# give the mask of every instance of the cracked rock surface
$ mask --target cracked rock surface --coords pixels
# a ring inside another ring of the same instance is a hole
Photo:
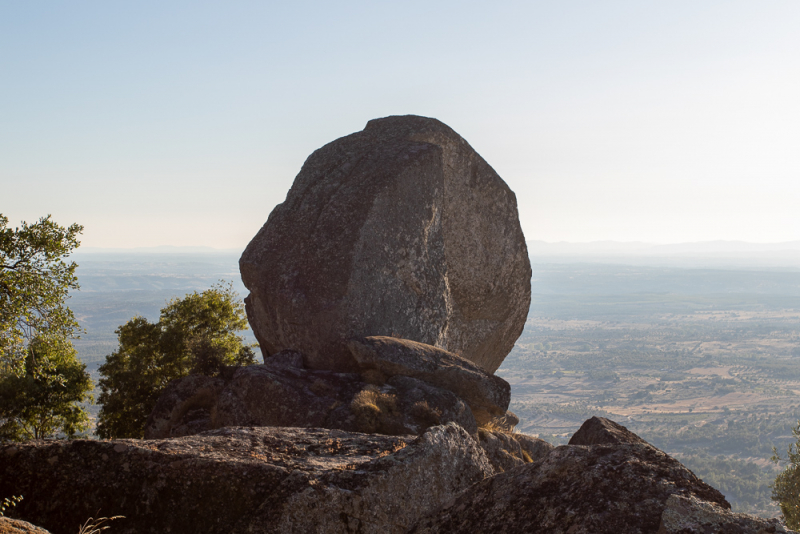
[[[58,534],[73,534],[76,526],[95,514],[127,516],[113,523],[113,531],[123,534],[154,532],[192,533],[365,532],[404,532],[421,511],[436,508],[493,471],[482,449],[460,426],[452,424],[431,428],[420,437],[369,435],[333,430],[288,428],[226,428],[187,437],[163,440],[69,441],[38,441],[0,446],[0,494],[25,494],[17,509],[19,516]]]

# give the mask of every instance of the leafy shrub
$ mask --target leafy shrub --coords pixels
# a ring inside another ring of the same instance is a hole
[[[787,452],[788,465],[777,477],[772,487],[773,491],[772,499],[778,503],[787,526],[793,529],[800,529],[800,420],[792,432],[797,442],[790,445]],[[776,448],[773,448],[773,455],[772,460],[778,464],[781,460]]]

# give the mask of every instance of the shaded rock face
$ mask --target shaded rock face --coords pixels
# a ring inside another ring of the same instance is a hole
[[[58,534],[74,534],[75,526],[99,512],[104,516],[125,515],[113,523],[113,531],[123,534],[150,532],[207,533],[404,532],[420,512],[430,511],[493,472],[481,448],[461,427],[453,424],[433,428],[418,438],[366,435],[333,430],[285,428],[226,428],[196,436],[156,441],[129,440],[105,441],[42,441],[0,446],[0,494],[25,494],[25,498],[18,506],[19,515]]]
[[[240,258],[240,271],[250,294],[245,300],[248,316],[263,353],[268,356],[285,349],[298,349],[308,356],[307,366],[318,369],[353,370],[356,364],[344,343],[351,337],[394,336],[432,345],[460,355],[492,373],[499,367],[523,329],[530,302],[530,268],[525,241],[519,223],[515,195],[489,165],[456,133],[438,120],[415,116],[398,116],[370,121],[364,130],[339,139],[315,151],[304,164],[284,202],[276,207]]]
[[[302,355],[295,351],[283,351],[262,364],[238,368],[229,379],[192,375],[171,382],[159,399],[148,419],[145,429],[145,439],[158,439],[190,435],[217,428],[235,426],[268,426],[319,427],[359,432],[395,435],[419,434],[432,426],[454,422],[473,434],[477,431],[477,424],[468,405],[452,392],[411,377],[403,376],[386,377],[379,374],[338,373],[304,368]]]
[[[668,497],[657,534],[756,534],[793,533],[788,530],[776,519],[765,519],[745,514],[734,513],[717,505],[689,496],[675,495]]]
[[[425,533],[469,533],[478,532],[600,534],[637,533],[653,533],[658,530],[667,500],[673,494],[696,497],[726,509],[731,507],[720,492],[704,483],[677,461],[649,444],[630,444],[578,446],[570,445],[555,448],[542,460],[510,470],[478,483],[446,506],[419,522],[410,532]]]
[[[348,346],[359,368],[364,371],[374,369],[387,376],[406,376],[421,380],[454,393],[469,404],[479,425],[487,423],[494,417],[505,417],[510,400],[510,384],[501,378],[486,372],[479,366],[457,355],[429,345],[403,339],[388,337],[373,336],[351,340]]]

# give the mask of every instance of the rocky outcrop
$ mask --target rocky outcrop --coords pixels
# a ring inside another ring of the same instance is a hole
[[[240,259],[240,271],[250,294],[245,300],[248,318],[265,356],[287,349],[301,350],[308,358],[306,363],[310,368],[343,371],[355,371],[355,362],[345,343],[356,336],[394,336],[432,345],[462,356],[492,373],[498,368],[523,329],[529,307],[531,270],[524,238],[519,223],[515,195],[489,165],[457,133],[437,120],[416,116],[402,116],[371,120],[363,131],[338,139],[314,152],[304,164],[284,202],[276,207]]]
[[[303,356],[295,351],[284,351],[262,364],[237,368],[230,378],[191,375],[171,382],[159,399],[146,424],[144,437],[151,439],[185,436],[217,428],[233,426],[273,426],[314,427],[393,435],[420,434],[430,427],[451,422],[457,423],[473,435],[477,430],[477,424],[468,405],[452,392],[408,376],[386,377],[377,372],[345,373],[307,369],[303,365]]]
[[[0,534],[51,534],[46,530],[35,526],[27,522],[0,516]]]
[[[510,400],[510,385],[500,377],[487,373],[479,366],[457,355],[432,346],[404,339],[376,336],[350,340],[348,346],[360,369],[364,371],[374,370],[385,376],[406,376],[420,380],[454,393],[469,405],[479,425],[486,424],[494,418],[505,416]]]
[[[412,532],[423,533],[471,533],[476,532],[597,534],[638,533],[653,533],[658,530],[667,500],[672,494],[691,496],[729,510],[729,505],[721,493],[703,482],[676,460],[648,444],[617,444],[582,446],[569,445],[557,447],[541,460],[510,470],[478,483],[446,506],[418,523]]]
[[[793,533],[788,530],[776,519],[765,519],[746,514],[738,514],[712,503],[700,500],[695,497],[673,494],[667,500],[657,534],[758,534]]]
[[[595,416],[584,422],[577,432],[570,438],[569,445],[589,445],[612,444],[648,444],[647,442],[623,426],[606,418]]]
[[[433,428],[418,438],[368,435],[332,430],[285,428],[226,428],[194,436],[168,440],[66,441],[40,441],[0,446],[0,494],[25,494],[16,510],[21,517],[50,529],[55,534],[74,534],[75,526],[97,514],[126,516],[114,522],[113,531],[122,534],[153,532],[194,533],[275,533],[404,532],[420,513],[435,509],[471,485],[494,473],[480,447],[461,427],[453,424]]]
[[[13,510],[22,518],[49,529],[54,534],[70,534],[90,516],[126,516],[113,522],[113,531],[125,534],[157,532],[190,533],[384,533],[462,533],[485,532],[561,534],[749,534],[792,533],[778,522],[732,512],[724,497],[677,461],[613,421],[596,417],[584,424],[574,441],[598,441],[587,445],[552,446],[531,436],[480,429],[478,442],[456,423],[433,427],[419,437],[371,435],[334,430],[290,428],[225,428],[187,437],[163,440],[71,441],[43,441],[0,445],[0,494],[23,494],[26,498]]]

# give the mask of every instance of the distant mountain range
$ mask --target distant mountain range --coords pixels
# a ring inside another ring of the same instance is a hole
[[[75,254],[227,254],[241,254],[245,247],[237,248],[223,249],[204,246],[180,246],[165,245],[153,247],[111,248],[99,247],[80,247]]]
[[[532,262],[570,262],[581,261],[590,262],[662,265],[686,267],[733,268],[800,268],[800,240],[777,243],[752,243],[741,241],[711,241],[671,244],[656,244],[640,242],[628,242],[602,241],[579,243],[532,240],[527,242],[528,249]]]
[[[527,241],[529,252],[541,255],[584,254],[639,255],[668,255],[679,254],[683,255],[734,254],[752,254],[761,252],[780,253],[800,253],[800,240],[777,243],[753,243],[741,241],[710,241],[670,244],[656,244],[641,242],[598,241],[581,243],[563,242],[548,242],[537,240]]]
[[[572,242],[549,242],[538,240],[527,241],[528,250],[532,262],[568,263],[583,262],[615,263],[639,265],[654,265],[696,268],[783,268],[800,269],[800,240],[777,243],[753,243],[741,241],[708,241],[672,244],[659,244],[640,242],[599,241],[578,243]],[[143,262],[147,256],[149,261],[193,261],[214,256],[220,257],[235,257],[237,261],[244,248],[223,249],[198,246],[158,246],[153,247],[119,248],[87,247],[78,249],[73,256],[79,263],[115,260],[122,260],[121,256],[136,255]]]

